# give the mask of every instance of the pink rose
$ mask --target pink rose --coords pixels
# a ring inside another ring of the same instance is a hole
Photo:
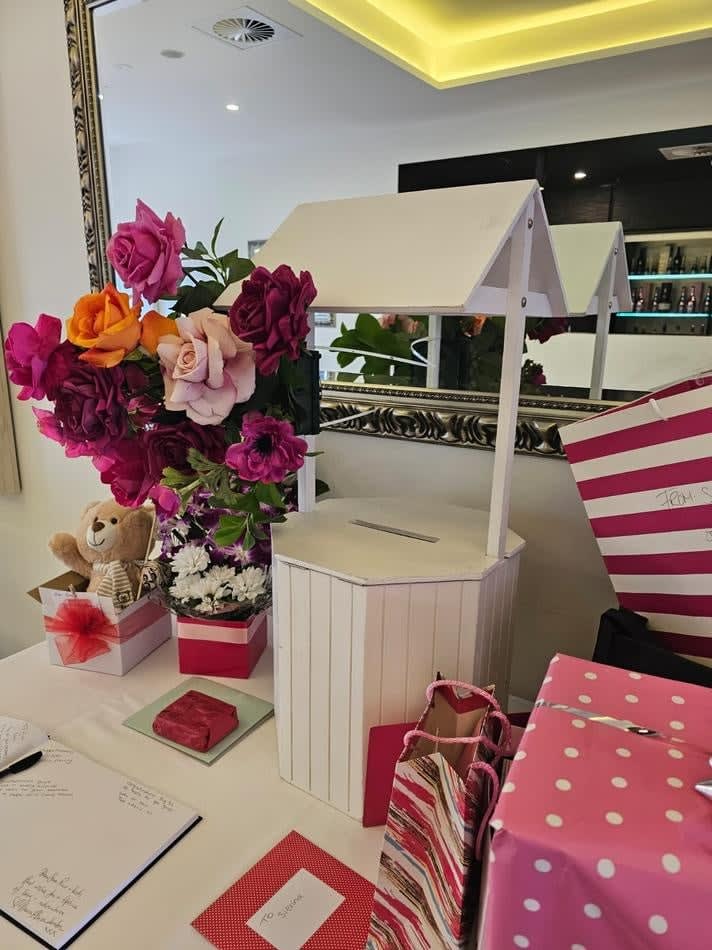
[[[116,232],[110,239],[107,246],[107,258],[122,280],[134,292],[134,304],[141,295],[150,304],[167,295],[174,295],[183,276],[180,253],[185,244],[186,234],[181,220],[169,212],[163,222],[151,208],[139,199],[136,206],[136,217],[134,221],[119,224]]]
[[[252,346],[238,339],[230,329],[227,316],[218,314],[207,307],[189,315],[178,318],[175,322],[179,335],[162,337],[157,349],[164,381],[166,408],[173,411],[185,411],[188,417],[200,425],[215,425],[223,422],[235,404],[247,401],[255,391],[255,364]]]
[[[230,468],[234,469],[242,480],[255,482],[276,483],[283,481],[288,474],[302,467],[308,446],[306,441],[295,436],[292,425],[288,422],[254,412],[249,413],[244,417],[241,431],[242,441],[230,446],[226,453],[225,462]]]
[[[316,296],[316,289],[309,271],[302,271],[298,278],[289,266],[281,265],[271,272],[266,267],[257,267],[243,283],[241,292],[230,311],[230,320],[233,331],[240,339],[250,343],[254,348],[257,367],[261,374],[270,375],[276,372],[283,354],[294,362],[300,357],[301,345],[309,330],[307,311]]]

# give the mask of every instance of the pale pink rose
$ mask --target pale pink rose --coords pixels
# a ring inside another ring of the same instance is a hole
[[[157,347],[165,388],[165,405],[168,410],[186,412],[188,418],[201,425],[215,425],[223,422],[235,404],[247,401],[253,394],[255,387],[255,364],[252,346],[237,338],[230,328],[228,317],[205,308],[189,315],[178,318],[175,323],[180,336],[163,336]]]

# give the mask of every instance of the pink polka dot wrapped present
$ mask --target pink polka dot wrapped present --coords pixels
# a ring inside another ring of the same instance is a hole
[[[702,950],[712,939],[712,802],[694,789],[697,783],[712,776],[712,690],[556,655],[552,661],[491,823],[492,831],[479,950]]]

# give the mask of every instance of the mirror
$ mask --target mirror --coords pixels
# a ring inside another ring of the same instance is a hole
[[[235,4],[230,16],[216,0],[66,0],[67,29],[91,279],[95,287],[112,278],[103,251],[115,224],[133,218],[136,199],[140,197],[163,215],[169,210],[183,218],[190,244],[209,239],[216,221],[224,216],[223,250],[235,247],[257,260],[262,244],[298,202],[395,190],[397,175],[401,190],[471,183],[508,177],[537,177],[543,183],[551,222],[603,222],[629,219],[616,171],[594,162],[602,181],[585,171],[586,155],[609,154],[608,143],[587,143],[534,150],[516,152],[517,161],[499,167],[502,156],[477,156],[465,181],[438,174],[442,160],[398,167],[404,142],[429,143],[445,123],[472,122],[482,85],[435,91],[284,0],[260,0],[258,9]],[[608,258],[574,250],[572,269],[594,286],[584,305],[562,321],[528,321],[527,353],[523,353],[518,449],[547,456],[562,456],[557,426],[695,371],[703,365],[699,336],[707,337],[712,309],[712,233],[697,230],[697,222],[671,235],[667,219],[658,231],[628,235],[621,246],[618,273],[616,286],[603,287]],[[493,446],[503,338],[503,320],[472,315],[466,318],[316,313],[315,344],[321,353],[322,417],[344,431],[476,447]],[[433,266],[437,266],[437,235],[422,236],[433,244]],[[356,266],[370,266],[367,246]]]

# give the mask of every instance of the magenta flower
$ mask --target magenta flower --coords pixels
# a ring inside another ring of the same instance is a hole
[[[241,339],[253,345],[255,352],[255,361],[259,372],[264,375],[275,374],[283,354],[293,361],[299,358],[302,341],[306,338],[309,329],[307,311],[316,296],[316,289],[309,271],[302,271],[298,278],[288,265],[280,265],[273,273],[263,267],[257,267],[243,283],[241,292],[230,310],[230,321],[233,331]]]
[[[158,517],[161,521],[174,517],[177,513],[180,507],[181,501],[180,497],[174,490],[162,485],[158,485],[153,487],[148,496],[154,503]]]
[[[135,304],[141,296],[148,302],[153,303],[162,297],[175,294],[183,275],[180,253],[185,244],[186,236],[182,221],[169,212],[163,221],[148,205],[139,199],[136,205],[136,217],[134,221],[121,223],[107,245],[107,258],[127,287],[132,288]]]
[[[58,318],[44,313],[39,316],[35,327],[23,322],[11,326],[5,344],[5,357],[9,376],[12,382],[22,387],[18,395],[19,400],[36,399],[43,399],[46,394],[44,376],[50,356],[60,344],[62,321]]]
[[[144,503],[155,485],[155,481],[150,475],[146,451],[144,447],[138,439],[123,439],[112,446],[110,452],[93,461],[99,470],[102,483],[109,485],[116,502],[126,507],[138,507]]]
[[[308,446],[305,440],[295,436],[292,425],[288,422],[258,413],[249,413],[244,417],[241,431],[242,441],[232,445],[228,448],[225,459],[226,464],[237,472],[238,476],[245,481],[272,483],[279,483],[290,473],[302,467]]]

